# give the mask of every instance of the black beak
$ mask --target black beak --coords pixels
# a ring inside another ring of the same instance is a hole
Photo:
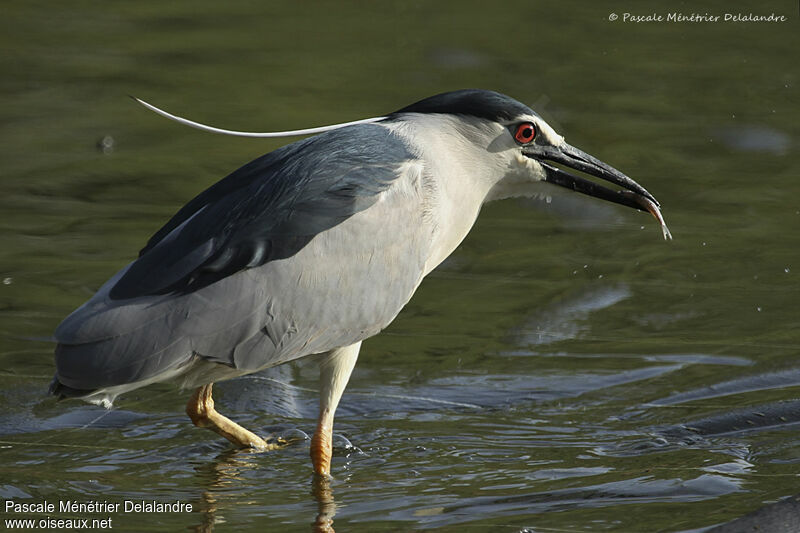
[[[546,171],[545,181],[577,192],[651,213],[661,224],[665,240],[671,237],[661,215],[658,201],[647,190],[632,179],[616,169],[588,154],[564,142],[560,147],[532,145],[523,149],[524,155],[537,160]],[[585,178],[573,174],[555,166],[551,162],[588,174],[619,186],[625,189],[616,191]]]

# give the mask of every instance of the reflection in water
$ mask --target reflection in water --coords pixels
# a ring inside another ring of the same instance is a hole
[[[630,297],[632,293],[629,287],[624,284],[616,284],[585,289],[574,295],[540,309],[527,323],[516,330],[513,335],[517,344],[524,346],[539,346],[563,341],[576,338],[590,327],[585,321],[591,314],[608,308]]]
[[[417,515],[426,528],[433,528],[468,520],[476,516],[487,517],[531,513],[562,512],[588,505],[596,508],[622,502],[634,504],[643,500],[696,502],[712,499],[724,494],[732,494],[742,491],[742,481],[729,476],[703,473],[690,479],[655,479],[647,475],[632,479],[543,491],[522,491],[514,496],[505,495],[500,497],[491,495],[463,498],[450,505],[427,509]],[[655,527],[642,529],[630,529],[634,531],[647,531],[660,529]]]
[[[783,155],[791,148],[791,137],[778,129],[756,125],[738,125],[734,127],[729,127],[722,129],[718,129],[712,133],[718,135],[723,143],[734,150],[745,152],[759,152]]]
[[[211,492],[207,491],[203,491],[202,498],[204,505],[203,518],[201,523],[193,529],[199,533],[208,533],[212,532],[215,521],[216,507],[216,500]]]
[[[224,523],[224,504],[221,506],[216,494],[227,491],[231,486],[243,481],[241,474],[243,470],[252,470],[258,468],[258,464],[252,460],[252,452],[239,450],[226,450],[215,459],[198,467],[197,472],[203,477],[208,478],[210,482],[206,483],[207,489],[201,494],[203,517],[202,521],[194,530],[200,533],[209,533],[213,531],[215,523]]]
[[[252,481],[245,478],[244,474],[258,470],[261,466],[255,459],[257,452],[245,450],[226,450],[214,459],[197,467],[198,482],[208,488],[201,493],[199,509],[202,513],[202,521],[193,529],[199,533],[212,533],[215,525],[226,523],[224,511],[249,503],[238,498],[227,504],[225,494],[229,500],[232,494],[242,494],[235,488],[249,486]],[[335,533],[332,522],[337,510],[329,477],[314,476],[311,493],[316,501],[318,510],[311,530],[316,533]]]
[[[312,491],[318,506],[318,513],[314,522],[312,531],[315,533],[334,533],[333,525],[333,521],[336,511],[336,506],[333,495],[330,478],[315,475],[313,482]]]
[[[774,390],[782,388],[794,387],[800,385],[800,367],[786,370],[746,375],[742,377],[715,383],[709,386],[697,388],[689,391],[674,393],[667,397],[656,399],[650,402],[651,405],[666,406],[701,400],[715,399],[723,396],[732,395],[764,390]]]

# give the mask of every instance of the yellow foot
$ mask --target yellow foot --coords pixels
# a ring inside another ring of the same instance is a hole
[[[196,426],[208,428],[224,437],[240,448],[249,448],[259,451],[270,451],[284,448],[295,441],[291,439],[271,436],[264,439],[234,422],[217,412],[214,408],[214,402],[212,396],[212,383],[201,387],[194,392],[187,405],[186,412]]]

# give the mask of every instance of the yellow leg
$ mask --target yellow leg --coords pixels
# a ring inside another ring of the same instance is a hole
[[[234,444],[242,448],[252,448],[262,451],[275,450],[286,444],[282,442],[274,442],[265,440],[220,414],[214,408],[214,402],[212,396],[212,383],[200,387],[193,393],[187,405],[186,412],[196,426],[208,428],[224,437]]]
[[[332,453],[332,431],[335,411],[357,360],[361,342],[349,346],[333,350],[325,355],[320,365],[320,411],[316,431],[311,440],[310,452],[315,473],[322,476],[329,476]]]
[[[314,472],[320,475],[327,476],[330,474],[330,464],[332,456],[332,427],[323,425],[321,421],[319,421],[315,432],[311,439],[310,451]]]

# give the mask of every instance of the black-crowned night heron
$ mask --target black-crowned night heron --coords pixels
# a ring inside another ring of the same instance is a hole
[[[118,394],[169,379],[195,389],[186,409],[195,425],[212,429],[238,446],[269,450],[278,446],[273,438],[265,440],[214,411],[212,383],[320,353],[320,413],[310,447],[315,473],[329,475],[334,413],[355,364],[362,341],[387,327],[410,299],[424,277],[453,252],[472,227],[484,202],[512,197],[537,196],[562,187],[652,213],[661,223],[665,238],[669,235],[654,197],[629,177],[569,144],[528,107],[507,96],[485,90],[463,90],[430,97],[383,117],[272,136],[324,132],[283,147],[243,166],[190,201],[152,237],[136,259],[113,276],[90,300],[66,318],[56,330],[56,373],[50,392],[109,406]],[[610,182],[624,189],[618,192],[564,170],[569,168]]]

